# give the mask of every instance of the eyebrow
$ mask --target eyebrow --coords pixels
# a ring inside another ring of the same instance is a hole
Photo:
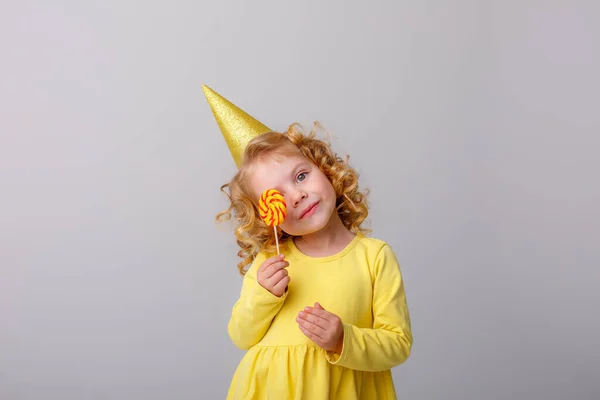
[[[303,161],[299,163],[292,169],[292,174],[294,178],[298,171],[299,170],[307,166],[308,165],[307,161]]]

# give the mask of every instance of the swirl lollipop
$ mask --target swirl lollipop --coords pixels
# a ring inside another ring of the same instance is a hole
[[[260,195],[259,204],[259,213],[262,220],[268,225],[273,227],[275,235],[277,250],[278,255],[279,253],[279,246],[276,226],[284,222],[286,215],[286,204],[283,195],[275,189],[268,189]]]

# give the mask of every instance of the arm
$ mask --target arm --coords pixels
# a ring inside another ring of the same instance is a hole
[[[407,307],[402,276],[397,259],[391,248],[386,243],[377,254],[373,268],[374,277],[372,307],[374,320],[372,329],[360,328],[350,324],[343,323],[343,342],[341,354],[327,352],[327,358],[330,363],[357,370],[368,371],[380,371],[387,370],[404,362],[409,357],[413,339],[411,331],[409,311]]]
[[[263,338],[275,316],[281,308],[287,295],[287,291],[280,297],[276,296],[260,285],[257,279],[257,272],[262,263],[265,261],[265,256],[259,253],[246,273],[244,277],[240,297],[233,308],[232,313],[228,326],[228,333],[234,344],[241,349],[246,350],[253,346]]]

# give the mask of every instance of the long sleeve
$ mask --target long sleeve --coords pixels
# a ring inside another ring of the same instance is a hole
[[[411,331],[410,318],[405,296],[404,287],[399,265],[395,255],[389,245],[384,244],[378,253],[372,266],[373,288],[372,308],[373,314],[373,329],[360,328],[350,324],[343,323],[344,336],[343,341],[343,348],[341,354],[328,353],[327,358],[330,363],[352,369],[366,371],[384,371],[403,363],[409,357],[413,339]]]
[[[287,293],[280,297],[274,295],[260,285],[257,280],[257,270],[266,258],[262,253],[259,253],[246,273],[244,277],[240,297],[233,308],[232,313],[228,326],[228,333],[234,344],[241,349],[246,350],[253,346],[261,340],[267,331],[273,319],[281,308],[285,300]]]

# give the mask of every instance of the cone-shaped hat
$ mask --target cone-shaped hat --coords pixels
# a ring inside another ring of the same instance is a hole
[[[242,165],[244,151],[248,143],[255,137],[272,130],[266,126],[213,90],[205,85],[202,88],[216,120],[238,168]]]

